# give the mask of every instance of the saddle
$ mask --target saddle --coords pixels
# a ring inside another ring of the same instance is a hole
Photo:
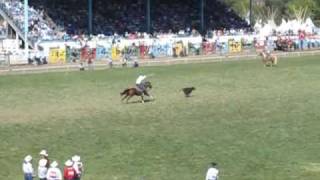
[[[137,83],[136,88],[139,92],[143,93],[145,90],[143,86],[145,86],[143,84],[139,85]]]
[[[266,59],[268,61],[273,61],[273,56],[272,58],[271,54],[267,54]]]

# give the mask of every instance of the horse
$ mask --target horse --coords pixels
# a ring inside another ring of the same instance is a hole
[[[262,51],[263,52],[260,52],[261,57],[262,55],[262,61],[265,66],[273,66],[277,65],[278,61],[278,59],[276,55],[270,54],[269,55],[266,53]]]
[[[153,98],[147,91],[148,89],[152,89],[152,85],[151,82],[147,81],[143,83],[144,87],[144,91],[142,91],[137,88],[133,87],[125,89],[124,91],[120,93],[120,96],[123,97],[121,100],[122,101],[126,99],[126,103],[128,103],[129,99],[130,99],[134,96],[140,96],[142,100],[142,104],[143,103],[145,102],[144,97],[145,94],[147,96]]]

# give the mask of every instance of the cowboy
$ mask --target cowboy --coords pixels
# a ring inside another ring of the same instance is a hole
[[[62,175],[60,169],[58,167],[58,163],[55,161],[54,161],[50,164],[50,168],[48,170],[46,178],[47,176],[47,180],[62,180]]]
[[[76,174],[75,169],[71,166],[73,166],[73,162],[71,160],[67,160],[65,163],[64,172],[64,180],[74,180],[76,178]]]
[[[45,159],[40,159],[38,169],[38,176],[39,180],[46,180],[46,177],[48,169],[46,166],[48,161]]]
[[[208,170],[206,175],[206,179],[204,180],[218,180],[219,169],[218,171],[217,166],[218,165],[214,162],[211,162],[213,163],[210,163],[210,166]]]
[[[139,91],[144,92],[145,92],[145,85],[144,84],[147,77],[146,75],[139,75],[139,76],[136,81],[136,86]]]
[[[41,150],[39,154],[40,156],[39,165],[40,167],[40,162],[43,158],[46,162],[46,163],[45,167],[48,168],[50,167],[50,161],[48,157],[48,154],[46,150]]]
[[[31,161],[32,161],[32,157],[31,155],[27,155],[24,159],[24,161],[22,167],[24,175],[24,179],[27,180],[33,180],[33,174],[34,172]]]
[[[135,59],[134,62],[133,67],[135,68],[139,67],[139,64],[137,59]]]
[[[81,62],[78,67],[79,67],[80,72],[81,71],[85,71],[85,67],[83,63],[84,62]]]
[[[127,67],[128,58],[127,57],[126,53],[123,51],[121,52],[122,56],[122,60],[121,58],[122,63],[122,67]]]
[[[83,165],[83,163],[81,161],[80,156],[76,155],[75,154],[72,158],[73,163],[73,167],[75,171],[75,172],[76,173],[75,180],[80,180],[84,170]]]
[[[113,62],[112,58],[108,58],[108,62],[109,68],[112,68],[113,66]]]

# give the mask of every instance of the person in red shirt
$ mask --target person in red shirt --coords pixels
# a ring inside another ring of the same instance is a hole
[[[305,36],[305,32],[300,30],[299,29],[298,35],[299,34],[300,48],[302,51],[304,48],[304,44]]]
[[[64,180],[74,180],[76,176],[76,174],[75,169],[71,166],[73,166],[73,162],[71,160],[67,160],[65,163],[64,172]]]

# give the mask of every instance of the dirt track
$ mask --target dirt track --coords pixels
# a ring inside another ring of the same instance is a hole
[[[217,55],[201,56],[192,56],[177,58],[165,57],[167,58],[147,59],[141,60],[139,63],[140,66],[158,66],[178,64],[201,63],[217,62],[226,61],[251,60],[261,58],[254,54],[246,54],[242,53],[237,55],[231,54],[221,56]],[[31,65],[18,66],[0,67],[0,75],[13,74],[39,73],[52,72],[79,71],[77,62],[72,64],[50,65],[33,66]],[[290,57],[305,56],[309,56],[320,55],[320,50],[315,50],[313,51],[286,52],[275,53],[280,57]],[[101,61],[94,64],[94,69],[109,69],[108,65],[106,61]],[[120,68],[121,66],[120,62],[114,62],[113,65],[114,68]],[[131,64],[128,64],[128,68],[132,66]]]

